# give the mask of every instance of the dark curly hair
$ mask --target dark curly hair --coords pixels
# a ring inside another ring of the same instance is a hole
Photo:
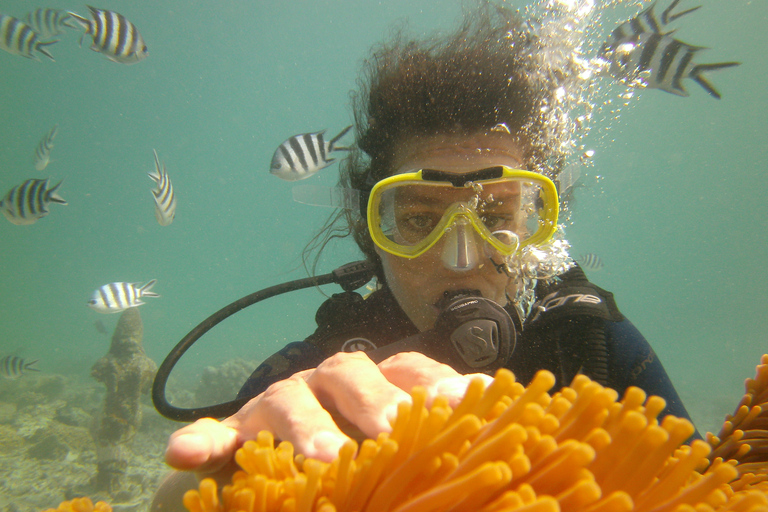
[[[332,216],[321,231],[304,250],[304,262],[308,261],[311,253],[316,252],[312,267],[314,272],[321,251],[330,240],[351,235],[367,259],[376,265],[378,277],[382,278],[381,264],[365,225],[364,210],[372,185],[390,175],[392,162],[399,144],[411,137],[444,134],[472,134],[500,128],[520,138],[528,169],[550,174],[554,143],[542,140],[547,117],[540,114],[552,102],[556,81],[540,71],[536,57],[536,37],[515,13],[484,1],[477,10],[467,14],[459,29],[450,35],[418,41],[408,39],[401,28],[390,40],[373,48],[370,58],[365,61],[357,92],[352,95],[357,142],[341,165],[339,186],[360,191],[360,210],[348,209]]]

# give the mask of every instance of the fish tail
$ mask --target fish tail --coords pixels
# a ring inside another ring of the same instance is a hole
[[[58,203],[64,205],[68,205],[67,201],[57,194],[56,191],[60,186],[63,182],[63,180],[51,188],[47,190],[46,195],[46,201]]]
[[[23,368],[26,371],[34,371],[38,372],[41,371],[37,368],[33,367],[39,360],[32,360],[34,361],[24,363]]]
[[[63,18],[61,20],[61,25],[65,26],[65,27],[74,29],[78,28],[79,23],[75,25],[70,24],[70,19],[74,17],[73,13],[69,12],[67,12]]]
[[[142,297],[146,296],[147,297],[160,297],[160,295],[154,292],[151,292],[150,289],[155,285],[157,281],[156,279],[153,279],[148,282],[139,288],[139,296]]]
[[[35,49],[46,56],[51,60],[55,62],[55,60],[51,53],[44,47],[54,44],[58,42],[58,40],[51,40],[53,41],[37,42],[35,45]]]
[[[153,149],[155,159],[156,169],[156,173],[151,173],[153,172],[148,173],[149,177],[155,181],[155,182],[159,183],[162,177],[162,167],[160,163],[158,155],[155,149]]]
[[[337,135],[329,141],[329,146],[330,150],[350,150],[346,147],[335,147],[336,142],[341,139],[345,135],[346,135],[353,126],[354,125],[350,125],[345,128]]]
[[[67,14],[72,17],[77,24],[82,28],[86,30],[86,33],[89,33],[91,30],[91,21],[71,11],[67,11]]]
[[[712,96],[717,99],[721,99],[721,95],[707,79],[702,74],[706,72],[740,65],[740,62],[724,62],[722,63],[700,64],[695,66],[690,72],[689,77],[695,81]]]
[[[671,11],[676,7],[680,0],[674,0],[669,6],[669,7],[662,12],[661,21],[663,25],[665,25],[685,15],[695,11],[701,8],[703,6],[697,6],[675,14],[671,14]]]

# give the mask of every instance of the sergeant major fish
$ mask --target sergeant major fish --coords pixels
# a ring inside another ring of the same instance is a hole
[[[28,13],[25,19],[26,23],[31,26],[40,38],[47,39],[57,36],[63,33],[65,28],[77,28],[77,26],[71,24],[71,16],[65,11],[49,8],[40,8]]]
[[[153,149],[155,160],[156,169],[155,173],[148,173],[148,176],[156,183],[157,188],[151,191],[155,202],[155,215],[158,222],[161,226],[167,226],[172,222],[175,216],[176,206],[176,200],[174,190],[170,179],[166,171],[164,164],[161,166],[156,150]]]
[[[117,313],[125,310],[131,307],[136,307],[145,304],[141,299],[143,297],[159,297],[159,294],[149,291],[157,281],[154,279],[141,286],[136,283],[117,282],[104,285],[94,291],[92,297],[86,304],[96,311],[102,313]]]
[[[35,360],[27,362],[23,358],[16,356],[6,356],[0,360],[0,373],[6,378],[13,379],[17,378],[30,371],[40,372],[40,370],[33,367],[39,360]]]
[[[50,154],[53,147],[53,141],[57,133],[57,125],[55,125],[41,140],[36,148],[34,158],[34,162],[36,170],[41,171],[45,169],[50,162]]]
[[[325,130],[318,132],[295,135],[280,144],[273,156],[270,169],[270,173],[286,181],[296,181],[308,178],[336,160],[329,155],[333,151],[349,151],[348,147],[339,147],[335,144],[352,128],[351,124],[329,141],[325,143],[324,136]]]
[[[590,270],[597,271],[604,267],[604,263],[602,259],[597,254],[591,253],[587,253],[579,256],[579,257],[576,261],[582,268]]]
[[[655,1],[648,8],[641,12],[633,18],[623,23],[613,30],[608,40],[602,47],[601,52],[603,53],[615,50],[622,44],[644,34],[653,33],[662,34],[662,25],[666,25],[675,20],[685,15],[698,10],[701,6],[694,7],[672,15],[671,11],[676,7],[680,0],[674,0],[667,9],[662,12],[661,20],[659,21],[654,13]]]
[[[73,12],[67,12],[86,31],[83,37],[91,33],[93,41],[90,48],[94,51],[104,54],[107,58],[115,62],[126,64],[132,64],[140,61],[148,56],[148,49],[136,26],[119,13],[107,10],[103,10],[88,6],[91,13],[92,21]]]
[[[48,189],[50,179],[29,179],[21,184],[11,188],[0,202],[0,208],[7,219],[12,223],[18,225],[28,225],[49,214],[48,206],[51,202],[66,205],[68,203],[55,192],[61,184],[61,182]]]
[[[38,61],[40,60],[35,52],[38,51],[52,60],[55,60],[46,47],[58,41],[40,41],[36,32],[27,24],[9,15],[0,14],[0,48],[10,53]]]
[[[688,44],[673,38],[672,32],[662,33],[660,25],[652,12],[655,4],[615,29],[606,43],[602,47],[598,58],[607,68],[607,73],[627,84],[659,89],[680,96],[689,96],[682,82],[686,77],[694,80],[712,96],[717,99],[721,98],[720,94],[704,76],[705,72],[739,65],[739,62],[729,62],[698,64],[694,62],[695,54],[706,48]],[[698,9],[698,7],[673,15],[669,13],[680,1],[675,0],[662,16],[662,25]]]

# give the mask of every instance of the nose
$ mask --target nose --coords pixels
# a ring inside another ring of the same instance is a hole
[[[480,264],[481,250],[481,240],[469,220],[463,217],[458,217],[454,223],[450,226],[443,236],[443,245],[441,258],[445,267],[451,270],[461,272],[469,271],[474,269]]]

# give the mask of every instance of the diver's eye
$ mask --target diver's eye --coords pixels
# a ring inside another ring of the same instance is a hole
[[[485,226],[491,231],[502,229],[509,229],[514,226],[514,216],[508,215],[485,215],[481,217],[481,218]]]
[[[429,215],[422,214],[418,215],[414,215],[409,217],[404,221],[409,229],[422,232],[427,231],[427,232],[431,231],[434,227],[436,223],[434,219]]]

